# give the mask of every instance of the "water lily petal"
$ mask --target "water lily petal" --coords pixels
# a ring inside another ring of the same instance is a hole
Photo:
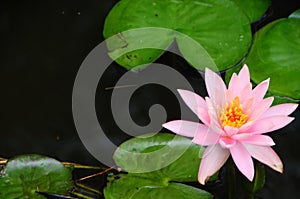
[[[244,124],[244,125],[239,128],[239,132],[242,133],[247,132],[248,129],[251,128],[254,122],[252,121],[248,121],[248,122]]]
[[[245,84],[241,86],[244,87],[250,82],[250,75],[248,67],[246,64],[244,64],[238,75],[240,82],[240,83],[242,82],[246,83]]]
[[[205,99],[207,104],[209,117],[210,119],[210,128],[214,130],[216,132],[220,134],[224,133],[223,132],[221,128],[220,123],[219,117],[217,111],[214,107],[210,98],[206,97]]]
[[[250,128],[245,131],[246,134],[246,132],[254,134],[260,134],[274,131],[279,129],[285,126],[294,120],[294,118],[293,117],[285,116],[273,116],[275,117],[271,117],[260,119],[254,122]]]
[[[280,159],[276,153],[271,147],[267,146],[259,146],[248,144],[244,144],[244,145],[249,153],[250,153],[252,157],[265,164],[271,168],[281,173],[283,172],[283,165]]]
[[[208,127],[202,124],[196,122],[181,120],[175,120],[163,124],[162,126],[167,129],[177,134],[188,137],[194,137],[197,133],[206,132],[208,129]]]
[[[235,98],[236,95],[236,92],[234,91],[239,91],[240,89],[239,79],[236,73],[232,73],[234,74],[232,75],[229,83],[228,90],[230,90],[232,94]]]
[[[232,137],[238,140],[243,143],[246,143],[256,145],[271,146],[275,145],[275,144],[272,138],[266,135],[256,134],[257,135],[247,136],[234,136]]]
[[[228,126],[224,126],[224,130],[226,134],[226,135],[230,136],[238,133],[239,129],[234,127]]]
[[[246,149],[241,143],[237,142],[234,147],[229,148],[231,155],[237,167],[241,172],[243,174],[251,181],[253,180],[254,174],[254,168],[253,161],[250,154],[249,153]]]
[[[210,70],[211,69],[206,68],[205,71],[205,82],[208,94],[215,108],[219,108],[222,110],[225,106],[225,97],[226,87],[221,77],[217,74]]]
[[[245,113],[250,110],[253,110],[253,108],[255,104],[255,98],[251,97],[252,98],[249,98],[245,101],[244,101],[242,105],[243,111]]]
[[[249,86],[250,81],[250,77],[249,70],[247,66],[248,65],[244,65],[240,71],[238,75],[234,73],[231,78],[229,84],[228,90],[230,90],[234,96],[241,96],[242,92],[242,90],[246,88],[247,89],[246,87]]]
[[[245,87],[244,87],[239,95],[240,96],[240,100],[241,104],[243,104],[248,101],[248,100],[252,98],[252,84],[249,82],[248,82]]]
[[[234,96],[232,91],[228,89],[228,91],[227,89],[225,95],[226,93],[226,98],[225,96],[226,100],[226,103],[229,104],[233,101],[232,100],[237,96]]]
[[[219,145],[212,145],[207,147],[204,153],[201,161],[199,170],[198,175],[198,181],[202,184],[204,185],[205,183],[209,178],[211,176],[221,168],[224,164],[228,158],[230,154],[228,149],[225,149],[223,148]]]
[[[236,144],[236,140],[231,138],[232,137],[221,137],[219,141],[219,143],[223,148],[227,148],[228,149],[232,147]]]
[[[268,79],[264,81],[259,84],[254,88],[252,93],[253,97],[254,97],[258,100],[259,100],[263,99],[268,89],[269,85],[270,78],[268,78]]]
[[[248,138],[254,135],[250,134],[252,133],[238,133],[240,134],[233,135],[232,138],[238,140],[240,140]]]
[[[254,121],[260,118],[260,116],[268,110],[272,104],[274,99],[274,97],[270,97],[266,98],[256,103],[252,111],[250,111],[249,115],[249,119],[250,117],[252,121]]]
[[[202,97],[190,91],[186,90],[178,89],[178,91],[183,100],[186,104],[198,117],[204,124],[209,125],[210,121],[208,113],[208,110],[206,102]]]
[[[295,119],[294,117],[282,116],[284,117],[279,116],[275,116],[275,117],[271,117],[265,118],[262,120],[268,121],[272,121],[274,123],[275,118],[276,118],[277,122],[275,123],[277,124],[272,127],[274,128],[271,128],[270,132],[280,129],[284,127],[290,123]],[[278,121],[279,119],[280,121],[280,122]]]
[[[292,103],[285,103],[287,104],[282,104],[273,106],[268,109],[261,117],[261,118],[265,118],[273,116],[286,116],[292,113],[298,106],[298,104]]]
[[[203,146],[213,145],[214,144],[218,143],[218,142],[220,135],[220,134],[215,133],[213,130],[208,128],[207,131],[202,131],[196,134],[193,140],[192,141],[196,144]]]

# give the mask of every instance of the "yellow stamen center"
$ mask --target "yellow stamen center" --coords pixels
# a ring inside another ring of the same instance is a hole
[[[248,111],[245,113],[243,113],[242,106],[240,103],[240,101],[239,97],[235,97],[233,101],[229,104],[226,104],[226,105],[225,109],[221,112],[220,121],[222,126],[229,126],[233,127],[238,128],[245,124],[247,122],[248,116]]]

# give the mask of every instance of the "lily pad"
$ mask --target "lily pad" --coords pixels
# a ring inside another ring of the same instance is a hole
[[[159,133],[157,134],[148,134],[144,136],[131,139],[121,144],[114,154],[114,159],[117,165],[123,169],[131,173],[140,173],[140,176],[144,176],[153,178],[177,181],[197,181],[197,176],[201,158],[204,151],[204,148],[198,145],[193,144],[190,139],[184,137],[166,133]]]
[[[178,199],[211,199],[213,196],[209,193],[200,189],[194,187],[179,183],[171,182],[166,182],[155,179],[145,178],[131,174],[126,175],[121,175],[115,176],[110,178],[108,186],[104,190],[104,194],[106,199],[133,199],[148,198],[163,199],[167,198]]]
[[[36,199],[44,199],[45,197],[35,192],[37,191],[63,195],[68,193],[68,192],[72,187],[73,185],[71,180],[72,178],[71,170],[65,167],[58,161],[54,159],[47,157],[39,155],[23,155],[11,159],[8,161],[5,167],[1,172],[0,177],[0,198],[4,198],[8,199],[17,198],[23,199],[27,198]]]
[[[298,16],[295,14],[290,17],[277,20],[269,24],[257,32],[254,37],[254,42],[248,57],[247,56],[246,63],[248,64],[251,74],[251,78],[256,84],[269,77],[271,78],[269,90],[272,94],[280,96],[287,97],[298,100],[300,99],[300,77],[299,79],[300,69],[299,65],[300,61],[300,18],[294,17],[292,16]]]
[[[105,39],[113,36],[107,44],[110,56],[118,63],[128,69],[136,69],[142,65],[151,63],[160,57],[161,54],[176,40],[182,54],[192,66],[199,70],[203,70],[206,67],[216,70],[224,70],[234,65],[246,55],[250,46],[252,37],[251,33],[250,22],[246,14],[233,1],[227,0],[160,0],[122,0],[116,4],[110,12],[106,19],[103,32]],[[146,32],[146,35],[138,29],[147,27],[161,28],[169,30],[162,32],[160,28],[154,35]],[[190,37],[189,41],[194,41],[199,45],[195,51],[195,45],[191,48],[185,46],[192,46],[185,37]],[[128,34],[123,34],[123,31],[135,29],[135,33]]]
[[[290,15],[289,18],[293,18],[300,19],[300,9],[297,10]]]
[[[260,16],[261,18],[270,6],[271,5],[271,1],[269,0],[231,0],[234,2],[245,12],[251,22],[255,22],[255,21],[259,20]]]

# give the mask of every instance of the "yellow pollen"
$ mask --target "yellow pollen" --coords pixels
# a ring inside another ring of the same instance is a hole
[[[240,127],[247,122],[248,116],[248,111],[245,113],[243,113],[242,108],[242,104],[241,106],[239,97],[235,97],[234,100],[228,105],[227,103],[225,109],[221,112],[220,121],[222,126],[229,126],[238,128]]]

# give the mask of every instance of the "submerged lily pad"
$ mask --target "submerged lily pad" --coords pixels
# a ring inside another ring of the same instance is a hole
[[[204,148],[198,145],[193,144],[190,139],[184,137],[166,133],[160,133],[156,134],[148,134],[144,136],[131,139],[121,144],[114,154],[114,159],[117,165],[123,169],[131,173],[140,173],[140,176],[153,177],[160,179],[164,179],[176,181],[197,181],[197,176],[201,158],[204,151]]]
[[[272,94],[280,96],[287,97],[298,100],[300,99],[300,77],[299,79],[300,69],[299,65],[300,61],[300,19],[296,13],[300,11],[296,11],[291,17],[277,20],[269,24],[257,32],[254,37],[254,42],[249,55],[246,61],[249,67],[251,74],[251,78],[256,84],[269,77],[271,78],[269,90]]]
[[[110,12],[106,19],[103,33],[105,38],[113,37],[107,43],[109,54],[116,62],[128,69],[135,69],[141,65],[151,63],[157,59],[169,47],[172,42],[176,40],[182,54],[190,64],[198,70],[202,70],[206,67],[216,70],[224,70],[234,65],[246,55],[251,43],[251,36],[250,21],[244,12],[231,0],[164,0],[122,0],[116,4]],[[140,32],[139,28],[144,28],[146,27],[154,27],[167,29],[168,31],[161,32],[161,30],[154,34]],[[194,41],[199,45],[192,45],[192,48],[186,47],[191,45],[185,37],[191,37],[190,41]],[[137,29],[129,34],[123,34],[123,32],[132,29]]]
[[[108,186],[104,190],[104,194],[106,199],[135,199],[148,198],[163,199],[167,198],[178,199],[211,199],[213,196],[209,193],[200,189],[194,187],[179,183],[171,182],[165,182],[158,179],[142,178],[138,176],[131,174],[126,175],[121,175],[115,176],[110,178]]]
[[[27,198],[36,199],[44,199],[45,197],[35,192],[37,191],[63,195],[68,193],[68,192],[72,187],[73,185],[71,181],[72,177],[71,170],[67,168],[58,161],[54,159],[47,157],[39,155],[23,155],[11,159],[8,161],[5,167],[1,172],[0,177],[0,198],[10,199],[17,198],[23,199]]]

